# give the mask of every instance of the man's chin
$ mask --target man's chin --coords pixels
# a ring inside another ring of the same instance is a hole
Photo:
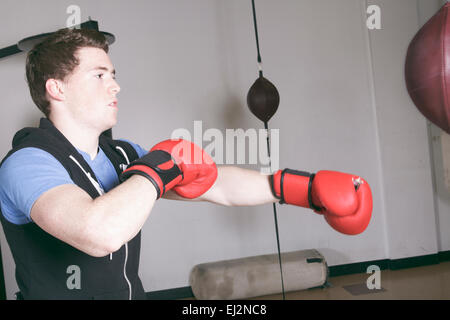
[[[115,119],[111,121],[102,128],[104,134],[105,133],[109,131],[110,133],[110,131],[117,123],[117,118],[115,118]]]

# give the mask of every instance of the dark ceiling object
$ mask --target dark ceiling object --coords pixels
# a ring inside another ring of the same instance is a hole
[[[14,54],[27,51],[34,47],[35,44],[42,42],[46,38],[54,32],[44,33],[36,35],[20,40],[17,44],[6,47],[0,50],[0,59],[6,57],[10,56]],[[83,23],[76,27],[83,29],[93,29],[98,31],[98,22],[94,20],[90,20]],[[101,31],[99,32],[103,33],[109,45],[113,44],[115,40],[114,35],[107,32]]]
[[[17,45],[13,45],[0,49],[0,59],[6,57],[22,52],[18,47]]]

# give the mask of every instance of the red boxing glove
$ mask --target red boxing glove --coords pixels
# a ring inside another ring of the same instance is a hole
[[[272,190],[275,196],[280,199],[280,203],[286,203],[313,209],[316,213],[323,214],[327,222],[336,230],[342,233],[350,235],[355,235],[363,232],[367,227],[370,222],[373,204],[371,190],[369,184],[363,179],[354,175],[333,171],[320,171],[316,174],[312,174],[294,170],[286,169],[277,171],[271,178],[272,184]]]
[[[123,181],[134,174],[142,175],[151,181],[156,188],[158,199],[164,195],[168,190],[173,189],[176,193],[185,198],[195,198],[203,194],[212,186],[216,179],[217,175],[217,168],[211,157],[198,146],[186,140],[179,139],[177,140],[166,140],[154,146],[148,154],[132,162],[124,172],[120,175],[120,180]]]
[[[172,158],[180,169],[183,176],[182,180],[175,185],[173,189],[176,193],[182,197],[191,199],[196,198],[205,193],[214,183],[217,177],[217,169],[216,165],[210,156],[201,148],[192,142],[181,139],[175,140],[167,140],[157,144],[151,150],[151,152],[158,150],[164,151],[170,154]]]

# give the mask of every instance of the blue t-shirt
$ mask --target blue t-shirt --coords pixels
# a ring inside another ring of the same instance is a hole
[[[68,173],[61,163],[49,153],[41,149],[29,147],[19,150],[6,159],[0,169],[0,203],[1,211],[6,219],[12,223],[17,224],[23,224],[32,222],[30,215],[31,209],[35,201],[45,192],[57,186],[65,184],[74,184]],[[80,150],[79,152],[92,169],[102,189],[107,192],[119,184],[115,168],[100,147],[97,155],[92,161],[88,154]],[[135,149],[140,158],[148,152],[140,146],[127,140],[122,140],[129,142]]]

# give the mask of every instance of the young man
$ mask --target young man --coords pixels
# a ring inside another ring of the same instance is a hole
[[[315,175],[287,169],[268,176],[252,171],[230,166],[217,167],[206,153],[191,142],[180,140],[168,140],[158,144],[149,152],[131,142],[110,139],[101,134],[117,123],[119,85],[115,79],[115,71],[108,55],[108,46],[102,34],[92,30],[62,29],[49,37],[30,51],[27,58],[26,73],[31,95],[35,103],[45,115],[38,128],[24,128],[14,136],[12,149],[3,160],[0,169],[0,218],[16,264],[16,279],[24,299],[145,299],[145,293],[138,275],[138,267],[140,248],[140,231],[158,198],[205,201],[228,206],[245,206],[258,205],[277,201],[313,209],[322,214],[333,228],[345,234],[358,234],[368,226],[372,209],[372,200],[369,185],[359,177],[339,172],[321,171]],[[77,267],[81,273],[81,283],[69,283],[67,271]]]

